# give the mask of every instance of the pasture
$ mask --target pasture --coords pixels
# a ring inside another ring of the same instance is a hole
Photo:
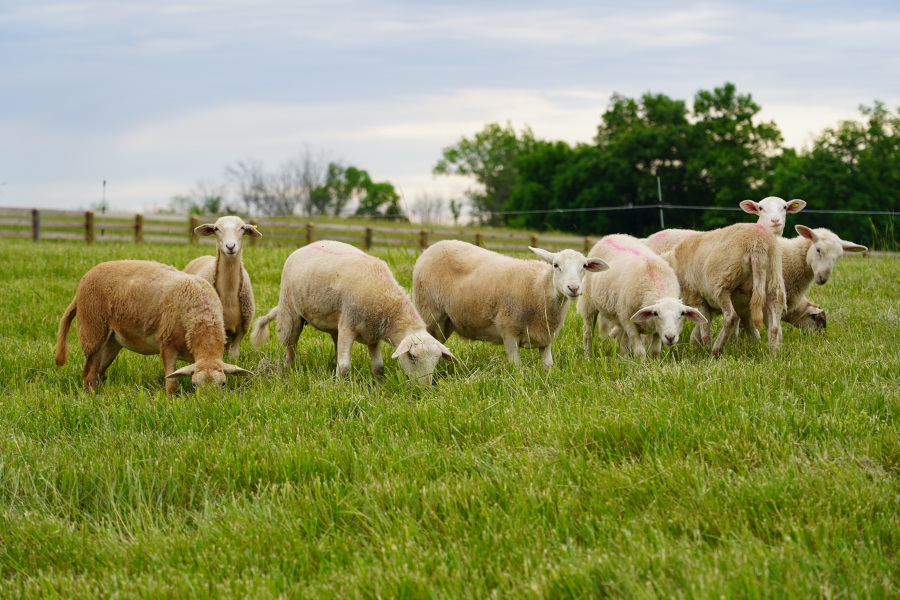
[[[351,378],[337,380],[330,336],[307,328],[300,337],[296,368],[285,373],[276,335],[258,351],[245,338],[239,359],[225,358],[256,376],[230,379],[225,390],[194,392],[186,380],[172,400],[165,395],[160,358],[122,351],[96,396],[85,395],[80,376],[84,361],[73,330],[67,365],[52,362],[57,325],[83,273],[99,262],[124,258],[154,259],[180,267],[212,246],[0,242],[0,597],[506,598],[673,597],[896,597],[900,590],[900,259],[844,257],[827,286],[814,286],[809,297],[828,311],[827,334],[806,334],[786,325],[780,352],[772,359],[763,345],[738,339],[719,360],[688,344],[690,325],[659,363],[617,358],[610,341],[596,343],[591,359],[581,350],[581,321],[573,305],[554,349],[555,368],[544,373],[537,351],[522,350],[523,368],[510,366],[502,348],[452,337],[447,344],[463,364],[440,363],[433,388],[419,390],[409,383],[385,345],[386,381],[376,385],[364,346],[355,345]],[[258,317],[277,303],[281,267],[291,248],[244,247],[244,262],[253,280]],[[380,253],[408,290],[416,252]]]

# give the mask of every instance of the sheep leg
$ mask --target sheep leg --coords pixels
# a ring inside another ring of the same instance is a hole
[[[520,361],[518,347],[518,341],[515,337],[509,336],[503,336],[503,344],[508,356],[509,361],[516,365],[520,365]]]
[[[279,338],[285,349],[284,362],[284,366],[287,370],[293,366],[299,337],[306,321],[301,317],[296,317],[289,315],[282,317],[282,313],[286,313],[288,311],[280,311],[278,317],[279,320],[276,325]]]
[[[552,350],[552,346],[553,345],[549,344],[545,346],[540,348],[539,350],[543,368],[546,370],[550,369],[554,363],[553,364]]]
[[[598,311],[587,309],[583,315],[583,346],[586,357],[592,355],[592,344],[593,334],[598,315]]]
[[[764,308],[764,318],[768,331],[768,342],[770,353],[774,356],[782,340],[782,336],[781,321],[779,311],[776,310],[774,301],[767,298]]]
[[[425,330],[436,339],[442,343],[445,343],[453,333],[453,324],[448,316],[444,315],[442,318],[434,320]]]
[[[99,382],[100,367],[103,350],[111,334],[105,322],[101,325],[97,325],[88,319],[79,322],[78,335],[86,360],[82,375],[86,392],[94,392]]]
[[[627,337],[632,355],[635,359],[642,360],[646,360],[646,352],[640,332],[632,322],[628,321],[627,323],[622,323],[622,327]]]
[[[163,362],[164,372],[166,376],[167,376],[176,370],[177,364],[177,350],[167,346],[161,346],[161,357]],[[177,390],[179,386],[179,378],[174,378],[172,379],[165,379],[166,394],[171,397]]]
[[[701,300],[690,306],[697,306],[702,315],[707,319],[707,323],[700,323],[695,325],[691,335],[691,343],[701,345],[708,348],[712,345],[711,327],[712,315],[708,304]]]
[[[739,315],[740,319],[739,325],[740,333],[755,340],[760,341],[760,335],[753,323],[752,318],[749,312],[744,312]]]
[[[654,359],[658,358],[661,354],[662,342],[662,337],[657,333],[651,334],[651,339],[649,351],[649,357]]]
[[[337,370],[338,376],[348,375],[351,368],[351,355],[352,345],[354,341],[354,335],[351,329],[345,326],[339,325],[339,327],[335,342],[336,346]]]
[[[90,393],[95,392],[99,381],[98,369],[101,355],[101,351],[98,350],[87,357],[83,372],[83,381],[86,392]]]
[[[104,378],[107,370],[123,347],[117,342],[113,336],[110,336],[107,341],[100,350],[100,357],[98,367],[98,378]]]
[[[712,351],[714,356],[720,356],[724,350],[725,345],[732,335],[739,321],[739,317],[732,304],[729,293],[720,294],[719,300],[723,315],[724,320],[723,327],[716,339]]]
[[[384,375],[384,363],[381,351],[381,340],[373,344],[368,345],[368,349],[371,361],[372,371],[376,378],[381,379]]]

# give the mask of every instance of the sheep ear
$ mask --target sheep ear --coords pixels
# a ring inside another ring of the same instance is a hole
[[[816,237],[815,233],[809,228],[805,226],[801,225],[795,225],[795,229],[799,235],[807,239],[815,241]]]
[[[555,254],[548,251],[542,249],[529,246],[529,249],[537,255],[541,259],[548,263],[552,263],[555,257]]]
[[[251,376],[254,374],[252,372],[231,364],[224,364],[223,370],[226,375],[245,376]]]
[[[164,378],[169,379],[174,379],[182,377],[192,377],[196,370],[195,364],[191,364],[176,370],[169,374]]]
[[[758,214],[758,203],[754,201],[750,200],[743,200],[739,205],[745,212],[753,214]]]
[[[586,264],[586,270],[592,272],[599,272],[608,270],[611,267],[605,261],[599,258],[588,258]]]
[[[786,208],[787,213],[797,213],[804,209],[807,203],[801,199],[792,199]]]
[[[207,236],[215,234],[215,225],[211,224],[204,224],[195,228],[194,232],[199,236]]]
[[[684,306],[684,310],[685,316],[696,323],[704,323],[708,322],[707,318],[698,310],[692,307]]]
[[[460,362],[451,352],[445,345],[439,343],[442,355],[442,358],[446,359],[452,362],[454,364],[459,366]]]
[[[259,238],[263,237],[261,233],[252,225],[248,224],[244,224],[244,234],[254,238]]]
[[[630,318],[631,321],[636,323],[643,322],[653,317],[654,306],[648,306],[641,309]]]
[[[410,336],[406,336],[400,343],[396,348],[394,352],[391,356],[391,358],[397,358],[401,355],[408,352],[412,344],[412,340]]]
[[[841,243],[843,251],[855,253],[860,252],[867,252],[868,248],[862,245],[856,244],[852,242],[841,240]]]

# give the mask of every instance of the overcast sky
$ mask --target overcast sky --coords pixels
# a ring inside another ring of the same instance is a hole
[[[239,160],[257,159],[272,171],[307,148],[368,171],[375,181],[391,181],[411,204],[424,194],[458,197],[466,183],[430,175],[442,149],[494,122],[530,125],[538,138],[571,142],[591,141],[613,91],[634,98],[651,91],[690,102],[695,94],[731,82],[762,106],[762,119],[777,121],[788,146],[801,148],[811,135],[846,118],[859,118],[858,106],[881,100],[893,111],[900,107],[900,2],[764,0],[751,2],[465,1],[437,2],[250,0],[84,0],[80,1],[0,0],[0,205],[87,209],[101,199],[103,179],[108,181],[107,200],[114,211],[150,210],[199,185],[224,182],[224,167]]]

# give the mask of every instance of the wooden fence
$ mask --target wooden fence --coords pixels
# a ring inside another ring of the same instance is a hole
[[[460,239],[493,250],[503,252],[527,250],[527,246],[538,246],[553,251],[568,248],[590,250],[593,240],[589,237],[527,233],[514,233],[466,228],[456,229],[425,229],[412,226],[373,226],[305,221],[301,219],[283,218],[279,219],[251,219],[251,223],[259,228],[264,237],[259,240],[248,238],[250,244],[300,247],[319,239],[339,240],[367,250],[375,248],[416,248],[421,251],[430,244],[443,239]],[[88,244],[96,242],[175,243],[214,243],[214,238],[198,238],[193,230],[203,222],[213,222],[215,217],[128,214],[114,213],[99,215],[92,211],[47,210],[0,207],[0,236],[30,237],[35,243],[41,240],[82,240]]]

